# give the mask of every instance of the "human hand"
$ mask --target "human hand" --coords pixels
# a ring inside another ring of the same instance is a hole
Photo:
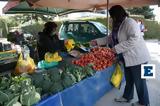
[[[116,49],[114,47],[110,49],[112,50],[112,52],[116,53]]]
[[[97,46],[97,41],[95,40],[93,40],[88,43],[92,46]]]

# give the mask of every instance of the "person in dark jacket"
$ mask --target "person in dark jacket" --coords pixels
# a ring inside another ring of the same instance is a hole
[[[57,24],[54,22],[49,22],[45,23],[44,27],[43,32],[40,32],[38,33],[39,37],[37,44],[38,52],[39,56],[39,60],[44,60],[45,53],[48,52],[55,53],[53,52],[64,50],[64,42],[63,40],[59,40],[58,35],[56,33]]]

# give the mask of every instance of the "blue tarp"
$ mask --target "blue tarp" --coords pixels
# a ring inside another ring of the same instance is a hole
[[[98,72],[93,76],[85,79],[76,84],[69,88],[65,89],[65,90],[54,95],[41,101],[41,102],[36,105],[39,106],[93,106],[96,102],[97,101],[106,93],[113,88],[113,87],[110,82],[110,80],[111,76],[115,69],[115,65],[109,67],[102,71]]]

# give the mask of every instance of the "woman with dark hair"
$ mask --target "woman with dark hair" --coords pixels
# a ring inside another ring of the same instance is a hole
[[[39,38],[37,44],[38,52],[39,56],[39,60],[43,60],[44,58],[44,56],[46,52],[50,52],[53,53],[57,51],[64,50],[64,41],[60,40],[59,39],[57,34],[56,33],[57,24],[54,22],[48,22],[46,23],[45,23],[44,27],[43,32],[39,32],[38,35],[39,33]]]
[[[113,27],[112,32],[112,41],[113,41],[111,45],[113,46],[112,49],[117,55],[119,60],[119,61],[123,62],[125,66],[124,71],[125,75],[126,83],[123,96],[114,100],[117,102],[129,102],[132,98],[133,100],[134,92],[134,84],[135,84],[138,96],[139,101],[135,103],[132,103],[132,106],[148,106],[149,104],[148,90],[147,89],[146,81],[145,79],[141,79],[141,66],[142,64],[146,64],[150,59],[149,53],[144,40],[142,36],[141,37],[141,32],[139,27],[137,23],[134,19],[130,18],[122,6],[118,5],[114,5],[116,6],[111,7],[109,11],[111,17],[113,21],[112,22]]]

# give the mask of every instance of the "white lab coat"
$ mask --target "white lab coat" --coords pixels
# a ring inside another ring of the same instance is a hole
[[[134,19],[130,18],[126,18],[122,23],[119,29],[118,34],[118,38],[119,44],[115,45],[115,49],[117,53],[117,54],[122,53],[124,58],[126,67],[138,65],[149,61],[150,60],[150,56],[144,40],[139,27],[137,23]]]

